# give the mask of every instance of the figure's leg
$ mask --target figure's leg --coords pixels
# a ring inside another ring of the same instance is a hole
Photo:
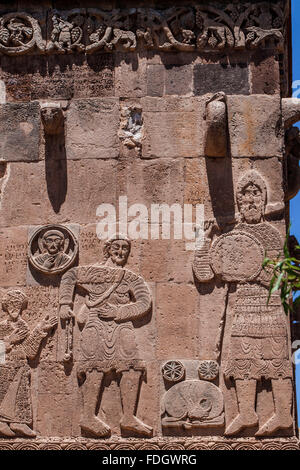
[[[252,427],[258,424],[258,418],[255,409],[256,387],[256,380],[253,379],[249,380],[236,379],[235,381],[238,404],[239,409],[239,413],[236,417],[226,429],[225,431],[225,435],[228,436],[234,435],[241,431],[243,428]]]
[[[23,423],[10,423],[10,427],[13,432],[17,435],[19,435],[27,437],[36,437],[36,432],[32,430],[29,426]]]
[[[14,437],[15,435],[15,434],[10,428],[8,424],[9,423],[4,422],[0,422],[0,436],[10,437]]]
[[[90,371],[86,373],[86,378],[85,382],[81,385],[82,390],[83,400],[83,409],[80,422],[80,426],[83,431],[90,433],[97,437],[105,437],[110,435],[110,428],[102,421],[96,416],[96,408],[103,378],[105,373],[94,370]]]
[[[151,436],[153,431],[151,427],[145,424],[135,416],[136,408],[139,394],[140,380],[142,372],[132,369],[128,371],[123,371],[120,383],[120,389],[123,411],[123,415],[120,424],[121,430],[130,431],[142,436]]]
[[[272,434],[279,429],[288,429],[292,427],[293,421],[291,414],[292,400],[293,393],[292,390],[292,383],[290,379],[272,379],[272,388],[274,403],[274,413],[268,421],[262,426],[260,428],[256,434],[256,436],[266,436]]]

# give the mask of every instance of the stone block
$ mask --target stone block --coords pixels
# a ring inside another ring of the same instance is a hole
[[[230,95],[227,98],[229,128],[231,151],[232,157],[267,157],[282,156],[283,134],[280,112],[280,96],[256,95],[246,96]]]
[[[74,223],[89,223],[97,221],[96,211],[99,204],[104,203],[115,204],[116,190],[116,183],[115,160],[108,160],[84,159],[84,161],[69,161],[67,165],[65,161],[59,160],[51,162],[38,162],[33,166],[26,163],[11,163],[9,175],[5,187],[2,191],[1,198],[2,205],[0,209],[2,226],[35,225],[59,223],[63,224],[67,221]],[[20,181],[27,181],[25,191],[19,191]],[[80,205],[75,201],[81,200]],[[24,197],[27,203],[24,204]]]
[[[38,102],[32,102],[30,103],[9,103],[0,105],[0,130],[1,134],[0,155],[0,160],[11,161],[35,161],[39,159],[40,127],[41,120],[40,115],[40,107]]]
[[[205,104],[204,100],[200,98],[182,98],[172,97],[158,98],[155,97],[142,99],[142,104],[144,120],[144,134],[142,154],[144,158],[161,158],[171,157],[175,158],[184,157],[192,157],[203,156],[204,152],[203,148],[204,140],[204,117]]]
[[[266,94],[271,95],[275,94],[280,93],[280,77],[279,64],[277,59],[271,54],[264,52],[259,52],[255,53],[250,64],[251,78],[251,94]]]
[[[157,309],[156,313],[157,335],[157,358],[161,360],[173,358],[194,359],[198,346],[198,330],[196,314],[197,289],[192,285],[173,283],[160,283],[157,285],[156,298]]]
[[[217,64],[196,64],[194,67],[194,95],[203,95],[209,93],[214,93],[222,91],[228,94],[232,93],[234,89],[234,94],[249,95],[249,72],[247,64],[224,65],[219,63]]]

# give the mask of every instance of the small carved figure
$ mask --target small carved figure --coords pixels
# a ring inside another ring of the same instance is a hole
[[[84,50],[84,46],[81,41],[83,34],[82,25],[84,21],[84,17],[81,15],[77,15],[72,17],[72,22],[65,19],[61,17],[56,14],[54,14],[52,18],[53,28],[51,35],[51,40],[46,49],[50,51],[55,48],[62,53],[71,53],[75,49],[80,51]]]
[[[105,264],[97,264],[73,268],[66,272],[62,278],[60,289],[60,316],[62,320],[69,321],[74,315],[72,310],[74,289],[78,286],[86,292],[86,299],[84,305],[77,316],[78,324],[84,327],[81,334],[81,350],[82,360],[78,372],[83,398],[83,407],[80,425],[82,430],[97,437],[104,437],[110,435],[110,427],[96,416],[97,403],[101,400],[103,389],[102,385],[105,374],[115,371],[121,375],[120,388],[123,410],[123,414],[120,424],[121,430],[129,431],[140,436],[150,436],[153,429],[138,419],[135,415],[140,385],[140,380],[145,369],[144,363],[140,360],[135,338],[133,321],[146,315],[151,307],[151,297],[148,287],[142,278],[125,268],[131,247],[130,239],[118,234],[106,242],[104,252],[106,260]]]
[[[292,425],[291,407],[292,403],[292,370],[289,356],[288,345],[287,320],[278,295],[273,295],[267,305],[269,283],[273,273],[262,269],[262,262],[265,254],[273,259],[282,253],[282,242],[278,230],[264,220],[267,192],[265,182],[257,172],[251,170],[241,178],[237,186],[237,200],[240,213],[240,221],[233,230],[220,236],[212,243],[213,226],[208,226],[203,247],[195,252],[194,271],[196,278],[201,282],[207,282],[216,276],[236,286],[236,299],[234,309],[234,317],[231,329],[228,357],[223,372],[226,380],[233,379],[235,384],[239,413],[231,423],[227,423],[225,435],[235,435],[245,428],[258,426],[258,418],[255,407],[257,382],[264,378],[271,382],[274,402],[274,414],[265,422],[260,424],[256,436],[270,435],[281,429],[289,429]]]
[[[8,317],[6,320],[0,322],[0,339],[4,342],[5,348],[5,359],[4,363],[0,364],[0,435],[8,437],[20,436],[31,437],[35,437],[36,433],[32,428],[32,410],[30,380],[31,375],[30,367],[27,361],[35,358],[39,350],[42,341],[57,324],[57,318],[47,316],[39,322],[32,332],[30,332],[28,325],[21,317],[22,313],[27,307],[28,300],[25,294],[18,290],[9,290],[2,299],[2,305],[3,311],[7,313]]]
[[[48,274],[53,274],[61,272],[67,269],[73,262],[77,253],[77,243],[72,233],[64,227],[56,226],[49,226],[49,227],[38,229],[31,238],[29,245],[29,259],[32,265],[38,270]],[[37,245],[38,250],[34,252],[34,246]]]
[[[62,132],[64,128],[64,115],[61,106],[54,103],[47,103],[45,104],[41,104],[41,114],[42,120],[44,127],[45,134],[52,135],[56,135]]]
[[[226,15],[221,12],[219,18],[217,15],[215,21],[209,17],[209,14],[201,10],[201,6],[196,9],[196,23],[201,32],[200,33],[197,38],[197,45],[198,49],[203,49],[208,46],[212,48],[220,49],[224,49],[226,47],[234,47],[234,37],[233,33],[222,17]]]
[[[138,28],[136,33],[138,38],[143,39],[147,47],[151,49],[156,48],[163,51],[175,50],[188,51],[194,50],[195,46],[188,40],[180,42],[175,38],[170,26],[169,25],[166,17],[160,12],[150,8],[146,9],[138,8],[137,23]],[[188,31],[185,36],[186,40],[189,35]],[[171,21],[174,20],[174,16],[168,19]],[[193,39],[190,35],[191,41]]]

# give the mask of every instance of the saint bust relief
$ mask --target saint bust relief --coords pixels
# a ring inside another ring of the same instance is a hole
[[[64,227],[58,226],[48,226],[37,230],[33,235],[30,241],[29,248],[29,260],[36,270],[46,273],[53,274],[65,271],[69,267],[71,266],[77,254],[77,243],[72,232]]]

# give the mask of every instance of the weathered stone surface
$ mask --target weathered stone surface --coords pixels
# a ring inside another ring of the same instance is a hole
[[[280,257],[288,218],[288,198],[297,192],[297,179],[290,176],[298,161],[298,133],[288,127],[297,119],[299,103],[289,101],[290,67],[288,49],[288,7],[283,14],[284,2],[200,2],[199,6],[181,2],[151,2],[146,7],[137,2],[99,2],[44,1],[39,3],[22,0],[18,4],[0,5],[0,127],[2,134],[0,177],[0,449],[190,450],[205,449],[300,449],[295,429],[294,380],[291,359],[291,330],[277,294],[267,297],[272,272],[262,269],[263,257]],[[195,233],[204,234],[195,244]]]
[[[253,61],[250,65],[251,75],[251,94],[266,94],[271,95],[279,93],[280,89],[279,70],[279,63],[273,55],[267,53],[257,52],[253,57]]]
[[[187,98],[167,97],[162,99],[154,98],[142,98],[145,135],[143,142],[143,147],[142,154],[144,158],[173,157],[195,157],[204,155],[203,142],[204,127],[201,123],[204,113],[204,100],[200,98]]]
[[[66,125],[66,154],[68,159],[95,158],[108,159],[117,157],[119,153],[117,134],[119,123],[119,108],[117,99],[109,98],[105,99],[99,99],[79,100],[73,101],[67,114]]]
[[[193,285],[177,284],[159,283],[157,287],[156,303],[157,305],[157,317],[156,321],[158,334],[157,337],[157,355],[158,359],[163,360],[172,357],[178,357],[186,359],[193,359],[196,353],[198,340],[196,308],[197,291]],[[185,317],[183,311],[189,312],[189,321],[187,322]],[[188,342],[184,339],[188,337]]]
[[[115,203],[112,194],[116,194],[116,177],[114,160],[109,161],[90,159],[85,159],[84,162],[76,161],[68,161],[60,160],[52,162],[39,162],[34,165],[25,163],[10,163],[10,171],[5,188],[2,193],[1,206],[1,226],[35,225],[66,222],[79,223],[87,223],[96,220],[96,210],[99,204],[106,203]],[[19,191],[19,181],[28,181],[23,193]],[[78,199],[82,201],[80,205],[73,202]],[[28,203],[24,205],[24,193]],[[10,197],[14,193],[14,200]],[[85,210],[81,211],[84,205]]]
[[[282,126],[280,115],[280,96],[255,95],[248,96],[228,96],[227,102],[228,108],[228,117],[231,148],[231,155],[235,157],[239,156],[258,157],[282,156],[283,135]]]
[[[248,95],[249,93],[249,72],[247,64],[236,64],[235,66],[216,64],[197,64],[194,68],[194,95],[202,95],[208,93],[215,93],[221,91],[229,95],[234,89],[235,94]]]
[[[29,103],[9,104],[0,104],[0,131],[2,136],[0,150],[0,156],[1,160],[10,161],[34,161],[39,159],[40,122],[40,109],[38,101]]]
[[[55,57],[47,56],[32,56],[29,61],[28,58],[22,56],[15,58],[13,63],[5,56],[1,56],[1,62],[0,78],[5,82],[7,93],[8,101],[25,101],[45,99],[63,99],[82,98],[114,95],[114,58],[107,54],[97,54],[85,58],[82,56],[77,57],[64,55]]]

